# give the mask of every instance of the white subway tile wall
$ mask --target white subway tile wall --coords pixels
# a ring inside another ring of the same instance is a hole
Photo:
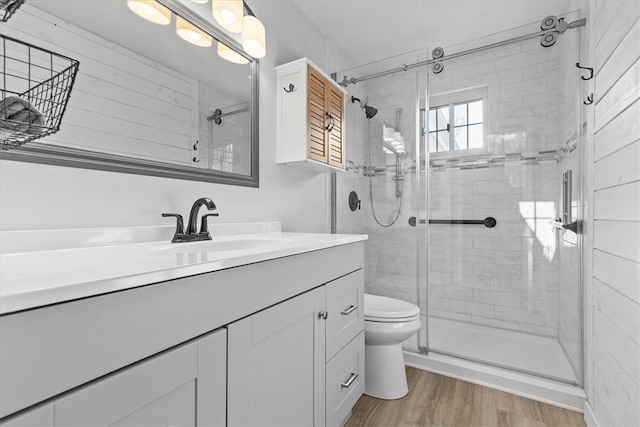
[[[566,32],[552,49],[542,48],[536,38],[446,61],[444,71],[437,75],[429,74],[429,93],[433,95],[482,86],[487,88],[485,151],[469,155],[459,152],[430,156],[427,189],[423,175],[418,189],[415,171],[416,107],[425,76],[430,70],[424,67],[376,78],[348,87],[378,109],[376,117],[368,122],[359,110],[349,118],[348,141],[364,140],[363,153],[353,153],[352,164],[368,166],[369,144],[372,150],[371,165],[377,169],[372,179],[373,206],[380,223],[389,224],[400,207],[399,219],[390,227],[380,227],[372,218],[368,178],[359,169],[338,175],[338,232],[363,232],[369,235],[366,256],[366,291],[397,298],[426,306],[427,289],[431,316],[480,324],[552,337],[563,337],[565,351],[577,360],[576,333],[579,323],[577,296],[577,248],[550,227],[549,223],[560,215],[561,175],[566,168],[577,168],[569,162],[576,137],[575,81],[577,74],[571,61],[575,54],[563,54],[576,43],[575,36]],[[399,125],[411,157],[405,160],[406,175],[401,184],[403,198],[396,197],[395,156],[382,153],[382,125],[395,126],[397,108],[402,108]],[[468,225],[430,225],[427,251],[418,245],[423,235],[407,222],[411,216],[423,219],[483,219],[489,215],[497,219],[496,228]],[[359,192],[363,210],[353,214],[347,207],[347,195],[353,189]]]

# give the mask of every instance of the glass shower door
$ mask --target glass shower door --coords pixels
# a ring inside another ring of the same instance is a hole
[[[420,344],[428,350],[572,384],[579,384],[581,376],[580,253],[577,234],[560,226],[579,219],[577,200],[580,173],[577,147],[579,123],[578,74],[574,65],[578,60],[577,30],[562,35],[555,46],[544,49],[537,38],[516,42],[443,61],[444,70],[428,77],[428,103],[424,102],[426,163],[426,199],[424,216],[430,220],[426,227],[426,301],[423,310],[428,312],[428,328]],[[562,181],[570,175],[573,182]]]

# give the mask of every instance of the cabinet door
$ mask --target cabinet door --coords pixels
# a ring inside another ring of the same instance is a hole
[[[319,314],[324,310],[325,290],[321,287],[279,304],[234,323],[228,326],[228,426],[270,425],[275,426],[323,426],[325,422],[325,367],[324,362],[325,322]]]
[[[202,338],[197,341],[198,350],[197,373],[197,426],[226,426],[227,364],[227,333],[226,329],[221,329]]]
[[[52,403],[27,411],[27,412],[3,422],[0,422],[0,427],[54,427],[53,412],[53,405]]]
[[[332,85],[327,82],[324,76],[310,66],[307,66],[307,80],[308,84],[307,103],[307,151],[308,158],[319,162],[328,163],[329,155],[329,151],[327,141],[327,120],[326,99],[328,87]]]
[[[328,153],[327,164],[341,168],[345,168],[345,155],[346,157],[344,142],[344,93],[331,84],[327,83],[326,88],[325,109],[329,123],[327,130],[326,137]]]
[[[66,426],[102,426],[115,425],[156,426],[177,425],[184,426],[207,425],[225,425],[226,351],[226,330],[222,329],[204,337],[136,364],[54,401],[54,415],[55,425]]]
[[[129,415],[110,425],[112,427],[129,427],[134,426],[138,427],[157,426],[196,426],[196,414],[194,410],[196,403],[196,380],[194,379],[163,396],[153,401],[147,405]]]
[[[134,413],[189,383],[193,385],[197,374],[197,347],[194,342],[133,366],[96,383],[72,393],[55,401],[54,414],[55,424],[63,426],[108,426]],[[185,409],[191,411],[195,417],[195,401],[183,401],[191,407]],[[149,418],[150,414],[146,413],[144,418]]]

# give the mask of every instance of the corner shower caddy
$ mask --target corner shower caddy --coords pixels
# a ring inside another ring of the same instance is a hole
[[[7,36],[0,35],[0,149],[8,150],[48,135],[55,133],[59,130],[62,117],[66,108],[79,66],[79,61]],[[18,101],[14,98],[18,98],[23,107],[31,111],[23,120],[9,119],[9,104]],[[38,120],[34,120],[33,115],[38,115]]]

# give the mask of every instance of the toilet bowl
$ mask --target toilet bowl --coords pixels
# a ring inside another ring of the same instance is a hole
[[[398,399],[406,395],[408,391],[404,361],[401,343],[415,334],[420,329],[420,309],[416,305],[395,299],[365,293],[364,297],[365,335],[365,367],[366,371],[365,394],[374,397],[387,400]]]

